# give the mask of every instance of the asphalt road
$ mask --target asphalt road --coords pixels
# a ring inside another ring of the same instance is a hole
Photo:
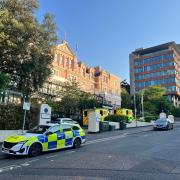
[[[31,180],[36,179],[40,180],[53,179],[53,180],[60,179],[81,179],[79,180],[88,179],[112,179],[145,180],[180,179],[180,126],[176,126],[172,131],[151,131],[152,127],[137,128],[121,131],[117,131],[99,134],[94,134],[88,135],[88,142],[79,149],[72,149],[56,151],[50,153],[46,153],[34,158],[22,157],[10,157],[0,153],[0,179],[7,180]]]

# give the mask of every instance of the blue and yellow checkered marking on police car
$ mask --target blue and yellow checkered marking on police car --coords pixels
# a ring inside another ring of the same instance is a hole
[[[75,130],[64,132],[59,131],[48,136],[42,134],[40,135],[31,133],[28,137],[21,135],[7,137],[5,141],[8,142],[12,143],[16,143],[18,144],[19,142],[26,141],[23,146],[26,148],[25,152],[23,153],[28,154],[29,149],[32,144],[38,142],[42,144],[42,150],[45,151],[56,149],[60,149],[73,146],[73,142],[76,137],[80,137],[82,142],[86,141],[85,140],[85,134],[83,130],[82,129],[78,130]]]

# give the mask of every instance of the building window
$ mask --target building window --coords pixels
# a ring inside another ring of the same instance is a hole
[[[85,76],[85,69],[83,67],[81,70],[81,75],[84,76]]]
[[[64,56],[64,66],[66,66],[67,60]]]
[[[159,71],[158,72],[148,73],[140,75],[135,75],[135,79],[138,80],[150,78],[161,76],[174,74],[178,74],[178,72],[176,70],[172,69],[169,70]]]
[[[62,56],[60,54],[59,64],[63,65],[62,64]]]
[[[59,71],[54,69],[52,71],[52,75],[54,75],[58,76],[59,75]]]
[[[76,76],[70,75],[68,76],[68,80],[73,81],[77,81],[77,80]]]
[[[70,69],[72,65],[72,61],[70,60],[69,60],[69,65]]]
[[[91,73],[91,79],[94,79],[94,73]]]
[[[139,66],[145,64],[153,63],[157,63],[158,61],[165,60],[171,60],[172,62],[174,55],[172,53],[170,54],[168,54],[157,56],[152,57],[148,58],[135,60],[134,64],[136,65],[134,66]]]
[[[116,88],[118,83],[116,82],[118,81],[114,81],[114,87]]]
[[[69,67],[69,59],[67,57],[66,62],[66,66]]]
[[[61,56],[62,60],[61,61],[61,65],[64,65],[64,56]]]
[[[55,52],[54,59],[54,61],[57,61],[58,60],[58,56]]]

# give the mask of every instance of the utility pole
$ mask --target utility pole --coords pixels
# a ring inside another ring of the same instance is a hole
[[[135,116],[136,126],[137,128],[137,119],[136,115],[137,111],[136,104],[136,94],[135,85],[135,81],[134,83],[134,108]]]
[[[76,43],[76,49],[75,50],[76,54],[76,58],[78,56],[78,52],[79,46],[78,48],[78,43]]]
[[[26,96],[24,96],[24,101],[23,105],[24,115],[23,123],[22,132],[23,135],[24,131],[26,118],[26,111],[28,110],[29,112],[30,108],[30,103],[25,102],[26,100]]]
[[[144,122],[144,90],[142,90],[141,97],[142,110],[142,114],[143,120]]]

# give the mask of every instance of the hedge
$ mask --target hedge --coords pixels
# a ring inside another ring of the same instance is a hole
[[[104,118],[106,119],[103,120],[107,121],[118,122],[125,121],[123,122],[128,122],[128,117],[127,116],[119,115],[110,115]]]
[[[9,104],[7,105],[0,105],[0,130],[17,130],[22,129],[24,115],[24,111],[21,104],[21,106],[19,105]],[[38,107],[34,107],[32,106],[30,110],[31,111],[27,111],[26,118],[25,129],[30,129],[38,124],[39,110],[39,108]]]

